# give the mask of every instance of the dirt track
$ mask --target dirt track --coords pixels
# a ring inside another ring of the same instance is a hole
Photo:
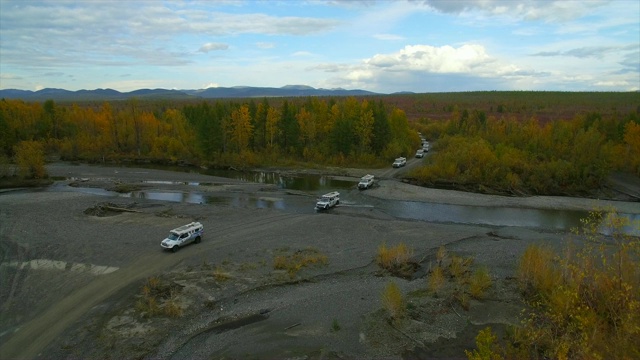
[[[408,350],[427,356],[461,356],[472,343],[474,330],[488,323],[498,327],[515,322],[521,305],[511,279],[516,260],[529,243],[541,241],[560,246],[567,234],[512,228],[435,224],[394,219],[373,209],[337,208],[326,214],[293,214],[271,209],[258,209],[208,205],[171,203],[136,199],[135,212],[106,217],[87,216],[83,211],[106,199],[102,196],[68,192],[9,192],[0,195],[0,239],[2,243],[2,317],[0,358],[131,358],[141,357],[160,358],[279,358],[305,355],[314,358],[399,357]],[[495,283],[485,301],[473,301],[468,312],[443,297],[409,296],[414,312],[411,321],[398,330],[387,325],[379,296],[388,282],[396,282],[405,294],[420,294],[426,287],[424,272],[441,244],[452,254],[474,257],[476,264],[489,267]],[[206,191],[224,194],[230,191],[274,197],[298,197],[271,188],[189,173],[60,165],[49,168],[51,175],[77,177],[100,186],[121,182],[138,183],[143,180],[200,181],[212,184]],[[555,198],[531,200],[477,195],[424,189],[390,180],[367,194],[382,198],[409,198],[415,201],[478,201],[495,206],[542,206],[580,208],[594,205],[594,200]],[[183,289],[177,296],[184,310],[183,318],[142,318],[133,308],[145,278],[156,276]],[[373,261],[380,244],[392,245],[401,242],[411,246],[422,269],[409,281],[381,273]],[[167,230],[196,219],[205,224],[205,241],[174,254],[159,251],[159,244]],[[316,249],[330,259],[327,265],[305,268],[293,277],[272,268],[273,257],[310,248]],[[617,208],[640,211],[637,203],[615,202]],[[117,198],[108,200],[131,206],[132,200]],[[101,274],[88,269],[117,269]],[[228,279],[216,278],[214,271],[223,272]]]

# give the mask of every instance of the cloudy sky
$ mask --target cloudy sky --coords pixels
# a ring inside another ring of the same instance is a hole
[[[198,89],[210,87],[255,86],[279,87],[294,84],[325,88],[363,89],[383,93],[403,91],[430,92],[497,90],[626,91],[640,90],[640,0],[559,0],[372,0],[198,1],[52,0],[48,1],[0,0],[0,89],[36,90],[49,87],[73,90],[105,88],[127,91],[143,88]]]

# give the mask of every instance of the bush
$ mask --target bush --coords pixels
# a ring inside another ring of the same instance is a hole
[[[440,266],[436,266],[429,275],[428,280],[428,290],[437,295],[444,284],[445,280],[444,276],[444,272]]]
[[[484,298],[486,290],[492,286],[492,280],[487,268],[483,267],[476,270],[470,279],[469,288],[469,292],[472,297],[476,299],[480,299]]]
[[[503,358],[500,354],[500,346],[496,343],[497,337],[492,331],[490,327],[487,327],[479,332],[475,339],[477,349],[471,351],[465,350],[465,354],[469,360],[502,360]]]
[[[402,294],[398,286],[394,282],[390,282],[386,286],[382,295],[382,302],[384,307],[387,311],[392,321],[396,322],[400,320],[405,316],[406,312],[406,304]]]
[[[573,232],[584,245],[575,250],[570,246],[560,260],[549,248],[541,246],[530,246],[523,255],[518,268],[518,278],[529,307],[521,326],[515,330],[507,347],[507,353],[514,358],[603,359],[623,359],[640,358],[640,267],[640,238],[631,236],[622,230],[629,226],[628,219],[617,215],[614,210],[592,212],[583,222],[583,227]],[[636,231],[640,229],[636,223]]]
[[[394,247],[387,248],[385,244],[381,245],[378,250],[377,261],[378,265],[394,274],[402,276],[408,276],[413,272],[414,268],[413,264],[410,261],[413,255],[413,250],[408,247],[403,242]]]

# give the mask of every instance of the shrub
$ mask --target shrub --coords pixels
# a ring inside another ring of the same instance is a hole
[[[452,256],[450,266],[449,264],[450,269],[450,273],[452,277],[461,282],[465,281],[465,275],[467,274],[469,265],[472,263],[472,258],[467,258],[465,259],[461,257],[457,256]]]
[[[472,297],[478,299],[482,299],[484,296],[487,289],[491,287],[492,283],[492,280],[487,268],[483,267],[478,269],[477,269],[471,277],[469,285],[469,292]]]
[[[557,259],[550,249],[540,246],[530,246],[523,255],[518,268],[518,278],[530,307],[522,324],[513,334],[507,347],[513,357],[575,359],[623,359],[640,358],[640,268],[640,238],[630,236],[622,230],[629,225],[627,219],[617,215],[613,210],[592,212],[583,222],[582,228],[573,232],[585,244],[576,250],[570,247],[562,259]]]
[[[413,250],[407,247],[407,244],[401,243],[394,247],[387,248],[385,244],[381,245],[378,250],[377,262],[379,266],[390,271],[394,271],[403,267],[407,265],[413,255]]]
[[[175,318],[181,317],[183,313],[183,311],[181,307],[178,303],[176,297],[172,294],[171,298],[166,301],[163,307],[163,311],[164,315]]]
[[[428,290],[437,295],[444,284],[445,280],[444,273],[440,266],[436,266],[429,275],[428,280]]]
[[[517,272],[517,277],[522,290],[526,293],[535,293],[543,297],[548,297],[552,290],[556,289],[560,282],[560,272],[554,260],[556,256],[553,250],[545,246],[537,245],[530,245],[525,251],[518,265]]]
[[[500,346],[496,343],[497,337],[492,331],[490,327],[487,327],[479,332],[475,339],[477,349],[471,351],[465,350],[465,354],[469,360],[502,360],[503,358],[500,354]]]
[[[387,311],[392,321],[396,322],[403,318],[406,312],[406,304],[400,289],[394,282],[389,282],[386,286],[382,295],[382,302],[384,307]]]

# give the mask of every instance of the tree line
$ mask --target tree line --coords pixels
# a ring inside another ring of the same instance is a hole
[[[369,165],[411,153],[418,140],[403,111],[397,108],[388,109],[383,101],[373,102],[351,98],[330,99],[312,97],[303,99],[270,101],[266,98],[259,101],[217,101],[173,106],[162,101],[154,102],[131,99],[127,101],[80,105],[60,105],[51,100],[40,103],[4,99],[0,101],[0,153],[7,158],[14,157],[17,145],[25,140],[39,142],[47,154],[59,154],[62,159],[104,162],[133,159],[175,163],[182,162],[198,165],[257,165],[287,159],[325,164],[343,165],[354,162]]]
[[[534,116],[524,121],[511,116],[486,116],[484,112],[475,110],[470,111],[454,108],[449,120],[443,121],[422,120],[416,127],[429,137],[439,139],[433,149],[437,152],[425,166],[413,172],[412,176],[419,182],[426,184],[448,184],[454,187],[471,187],[475,190],[486,192],[569,195],[584,194],[603,186],[611,172],[617,170],[630,172],[640,176],[640,121],[638,113],[603,116],[596,112],[575,114],[572,119],[558,119],[541,124]]]

